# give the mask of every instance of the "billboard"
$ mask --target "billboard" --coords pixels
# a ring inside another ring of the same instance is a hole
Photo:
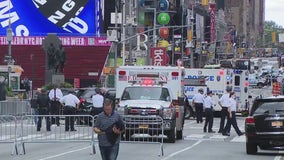
[[[81,35],[90,36],[99,36],[100,31],[101,11],[101,6],[100,4],[101,0],[0,0],[0,36],[6,35],[6,31],[10,24],[14,36],[45,36],[49,33],[57,33],[58,36],[83,36]]]

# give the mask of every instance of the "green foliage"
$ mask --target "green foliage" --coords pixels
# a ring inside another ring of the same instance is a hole
[[[63,82],[65,83],[60,84],[59,87],[60,88],[73,88],[73,85],[67,82]],[[46,89],[47,90],[51,90],[53,88],[52,83],[48,83],[50,84],[47,84],[41,87],[42,88]]]
[[[12,88],[10,87],[6,87],[6,96],[13,97],[14,95],[12,91]]]

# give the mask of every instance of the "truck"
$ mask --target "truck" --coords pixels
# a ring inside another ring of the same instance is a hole
[[[126,116],[142,116],[147,119],[152,116],[159,116],[163,121],[163,126],[153,126],[150,121],[147,125],[147,121],[144,122],[143,129],[151,130],[152,127],[157,131],[156,135],[163,133],[167,138],[169,143],[175,143],[175,139],[182,139],[183,135],[184,115],[184,88],[183,84],[185,71],[183,67],[159,66],[122,66],[116,69],[116,97],[119,102],[116,108],[119,114]],[[126,126],[132,125],[136,127],[138,132],[141,127],[136,121],[125,121]],[[125,137],[131,137],[134,132],[128,131],[126,127]]]
[[[247,109],[248,107],[249,88],[248,85],[249,85],[248,78],[249,74],[248,70],[235,69],[229,68],[208,69],[202,68],[186,68],[185,71],[186,71],[185,78],[188,79],[198,79],[201,77],[205,77],[205,84],[207,89],[204,91],[208,90],[212,91],[213,94],[212,98],[216,103],[217,105],[212,108],[214,109],[216,116],[222,110],[221,106],[217,103],[219,99],[226,91],[228,87],[232,89],[236,94],[237,106],[237,112],[242,112],[242,111]]]

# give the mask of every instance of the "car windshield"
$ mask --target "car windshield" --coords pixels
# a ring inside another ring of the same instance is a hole
[[[129,88],[125,88],[125,89],[122,96],[122,100],[160,100],[169,101],[169,92],[167,88],[155,87],[127,87]]]
[[[267,103],[268,102],[260,104],[258,108],[254,111],[254,114],[272,114],[284,112],[284,102],[271,102]]]

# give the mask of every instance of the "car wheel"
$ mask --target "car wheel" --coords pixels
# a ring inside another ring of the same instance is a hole
[[[171,143],[175,143],[175,138],[176,128],[172,128],[174,129],[169,130],[167,133],[168,142]]]
[[[181,131],[177,131],[176,134],[176,139],[180,140],[181,139],[183,138],[183,130],[179,130]]]
[[[257,152],[257,145],[255,143],[247,142],[246,143],[246,150],[247,154],[256,154]]]

